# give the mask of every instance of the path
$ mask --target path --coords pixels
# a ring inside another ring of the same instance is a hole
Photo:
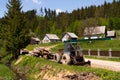
[[[89,60],[91,61],[91,66],[94,67],[98,68],[102,68],[114,71],[120,72],[120,62],[107,61],[103,60],[89,59],[85,59],[86,61]]]
[[[42,47],[39,48],[44,48],[49,51],[50,49],[56,47],[58,44],[55,45]]]

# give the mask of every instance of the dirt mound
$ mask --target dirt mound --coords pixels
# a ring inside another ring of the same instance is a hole
[[[94,74],[96,73],[86,72],[82,72],[77,74],[71,75],[64,76],[69,79],[67,80],[103,80]]]

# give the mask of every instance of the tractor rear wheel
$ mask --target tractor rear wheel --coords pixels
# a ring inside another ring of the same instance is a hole
[[[53,59],[57,62],[61,61],[60,60],[60,55],[57,53],[55,53]]]
[[[69,55],[67,54],[63,54],[61,61],[62,64],[69,64],[71,60]]]

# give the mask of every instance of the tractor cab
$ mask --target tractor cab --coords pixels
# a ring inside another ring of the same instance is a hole
[[[65,41],[64,44],[64,53],[69,54],[67,55],[72,55],[70,54],[75,55],[79,55],[77,54],[81,53],[82,50],[80,48],[78,44],[77,40],[67,40],[69,41]]]

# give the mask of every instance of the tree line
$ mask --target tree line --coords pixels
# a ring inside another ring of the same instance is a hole
[[[120,0],[113,0],[113,2],[111,3],[105,1],[103,5],[99,5],[99,6],[92,5],[88,7],[83,8],[83,7],[72,11],[71,13],[66,12],[62,12],[58,14],[57,14],[55,10],[54,10],[43,8],[40,9],[39,15],[36,15],[35,10],[29,11],[27,13],[31,14],[32,19],[29,19],[30,15],[28,17],[27,15],[28,21],[32,22],[34,29],[32,29],[34,33],[35,33],[42,39],[45,34],[48,33],[54,33],[61,37],[65,32],[72,32],[76,33],[79,37],[83,37],[83,32],[85,27],[90,26],[85,24],[87,24],[88,21],[91,22],[91,27],[94,23],[94,25],[99,26],[107,26],[107,29],[110,30],[116,30],[120,29]],[[32,13],[29,12],[34,12],[34,17]],[[87,19],[87,22],[86,21]]]

